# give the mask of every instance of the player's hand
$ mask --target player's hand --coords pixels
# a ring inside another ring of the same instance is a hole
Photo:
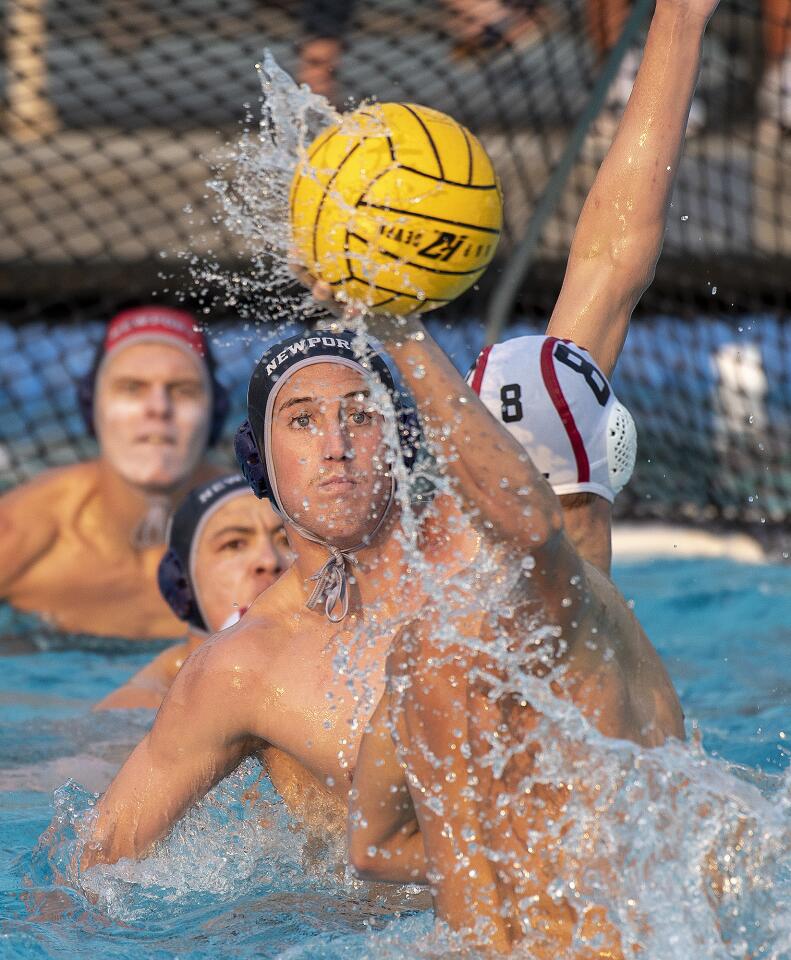
[[[316,280],[303,265],[295,264],[291,266],[291,271],[297,281],[306,288],[315,302],[325,308],[336,317],[341,318],[348,316],[348,306],[336,297],[332,287],[325,282]]]
[[[294,265],[291,269],[295,277],[309,292],[313,300],[324,308],[334,316],[353,327],[363,325],[368,333],[382,340],[403,340],[423,326],[416,315],[404,316],[396,316],[385,314],[375,314],[365,309],[364,305],[356,302],[349,303],[340,298],[327,282],[316,280],[302,265]]]
[[[719,4],[720,0],[658,0],[657,5],[657,10],[663,7],[677,10],[702,21],[704,26],[713,14]]]

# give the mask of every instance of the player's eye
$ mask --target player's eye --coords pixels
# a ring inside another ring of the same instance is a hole
[[[351,422],[357,425],[363,425],[370,422],[372,418],[371,414],[367,411],[363,410],[352,411],[350,415]]]
[[[195,399],[200,397],[203,392],[203,388],[201,384],[197,383],[181,383],[174,386],[172,390],[174,396],[187,399]]]
[[[273,543],[282,546],[287,546],[288,542],[285,530],[282,526],[276,530],[271,535]]]
[[[305,413],[301,413],[290,420],[290,426],[299,429],[305,429],[310,426],[311,419],[309,414]]]
[[[116,390],[119,392],[131,395],[138,395],[143,391],[145,384],[143,381],[131,379],[125,379],[123,380],[116,381],[115,386]]]
[[[241,537],[234,537],[234,538],[224,541],[220,547],[220,552],[226,552],[233,553],[241,551],[246,545],[247,541]]]

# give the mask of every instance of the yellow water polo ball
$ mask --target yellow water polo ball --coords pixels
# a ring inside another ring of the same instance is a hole
[[[464,126],[437,110],[406,103],[379,103],[363,106],[322,132],[306,150],[292,180],[289,205],[294,254],[313,276],[334,286],[345,300],[361,302],[374,311],[397,314],[427,311],[451,301],[478,280],[495,253],[502,226],[502,200],[499,182],[483,146]]]

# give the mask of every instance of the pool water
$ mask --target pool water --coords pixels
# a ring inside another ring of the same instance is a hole
[[[280,957],[285,958],[442,957],[454,952],[452,941],[435,924],[418,888],[376,888],[344,876],[339,848],[319,848],[296,829],[252,759],[214,790],[142,864],[125,862],[87,872],[78,890],[64,881],[73,873],[70,861],[94,799],[152,720],[145,710],[92,715],[89,707],[148,660],[142,651],[28,650],[12,643],[0,651],[0,952],[1,958],[153,958]],[[791,774],[791,568],[681,559],[618,566],[614,576],[664,658],[680,694],[693,743],[656,750],[648,760],[632,747],[612,742],[612,811],[618,811],[624,882],[651,903],[644,960],[694,960],[731,957],[791,958]],[[713,843],[720,863],[732,856],[728,894],[712,906],[701,867],[704,837]],[[640,772],[653,765],[653,783],[667,788],[646,802]],[[741,842],[726,840],[739,824]]]

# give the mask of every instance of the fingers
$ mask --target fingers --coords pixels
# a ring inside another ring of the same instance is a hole
[[[291,261],[289,268],[292,274],[298,282],[309,289],[312,287],[315,282],[306,267],[300,264]]]
[[[293,261],[290,266],[291,271],[296,280],[306,288],[314,301],[324,307],[336,317],[341,318],[348,316],[347,305],[337,298],[333,289],[327,282],[315,279],[305,266]]]

